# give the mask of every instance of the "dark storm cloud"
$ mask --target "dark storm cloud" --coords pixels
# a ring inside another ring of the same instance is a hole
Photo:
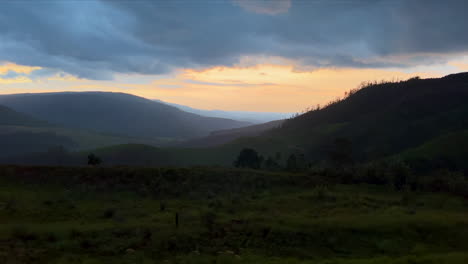
[[[0,9],[0,60],[26,65],[40,66],[67,72],[81,77],[93,79],[110,79],[114,73],[162,74],[178,67],[203,67],[219,65],[231,65],[238,62],[241,56],[277,56],[300,61],[304,66],[319,67],[339,66],[360,67],[402,67],[443,60],[443,56],[432,57],[426,54],[449,54],[468,51],[468,36],[465,32],[468,20],[464,13],[468,10],[468,1],[460,0],[439,1],[431,0],[391,0],[284,1],[273,1],[270,10],[263,0],[260,6],[248,6],[249,1],[206,0],[194,1],[56,1],[48,2],[36,1],[2,2]]]

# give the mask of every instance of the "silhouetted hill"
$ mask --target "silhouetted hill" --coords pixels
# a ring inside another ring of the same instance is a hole
[[[17,126],[46,126],[47,124],[46,122],[35,119],[32,117],[22,113],[20,113],[2,105],[0,105],[0,126],[2,125]]]
[[[76,145],[74,141],[67,137],[57,135],[46,130],[53,129],[47,122],[41,121],[22,113],[13,110],[7,107],[0,105],[0,157],[2,157],[32,152],[46,151],[49,147],[61,145],[67,147],[73,147]]]
[[[217,131],[211,132],[209,136],[198,138],[192,139],[182,143],[178,146],[189,147],[212,147],[222,145],[230,142],[236,139],[244,137],[251,137],[258,136],[265,132],[274,128],[280,127],[284,120],[277,120],[261,124],[238,128]]]
[[[414,160],[423,159],[432,164],[434,158],[456,166],[467,167],[464,161],[468,159],[466,151],[456,150],[465,146],[467,141],[468,119],[468,72],[434,79],[423,79],[415,78],[405,81],[367,84],[361,89],[353,91],[345,99],[336,101],[321,109],[311,111],[291,119],[286,120],[280,127],[263,130],[256,126],[213,133],[208,137],[188,142],[185,148],[150,149],[142,147],[132,147],[130,152],[125,145],[115,149],[116,156],[109,155],[115,150],[109,148],[105,155],[110,156],[110,164],[169,165],[214,165],[231,166],[242,148],[253,148],[266,158],[274,156],[283,167],[291,153],[303,155],[308,163],[319,164],[328,160],[332,151],[336,148],[335,141],[341,139],[349,143],[354,161],[364,162],[395,157]],[[207,146],[230,137],[238,139],[216,147]],[[204,146],[199,149],[192,146]]]
[[[245,122],[236,121],[228,119],[204,117],[182,111],[174,107],[143,98],[123,93],[91,92],[74,93],[73,92],[61,93],[21,94],[0,96],[0,103],[13,109],[52,123],[71,128],[75,128],[135,137],[148,138],[166,137],[175,138],[187,138],[208,135],[210,131],[240,127],[250,124]]]
[[[352,142],[355,158],[359,160],[368,160],[397,153],[409,148],[415,147],[435,137],[451,132],[468,128],[468,73],[462,73],[434,79],[424,79],[414,78],[406,81],[371,84],[353,93],[344,100],[338,101],[319,111],[312,111],[285,122],[281,128],[271,133],[272,136],[290,139],[291,143],[300,145],[311,158],[323,158],[335,138],[345,138]]]
[[[335,147],[334,143],[336,139],[344,139],[350,144],[354,161],[365,162],[390,157],[397,157],[401,153],[414,149],[420,151],[410,151],[411,155],[402,155],[402,158],[411,157],[414,161],[420,153],[432,146],[431,158],[440,157],[453,160],[457,164],[462,164],[458,161],[468,159],[465,151],[451,151],[450,147],[463,146],[455,143],[468,141],[465,132],[468,127],[468,72],[446,76],[442,78],[426,79],[413,78],[406,81],[378,83],[371,83],[358,90],[355,90],[343,100],[336,101],[319,110],[311,111],[286,121],[278,128],[265,131],[257,136],[239,138],[226,144],[208,149],[200,149],[196,155],[194,150],[185,150],[185,153],[192,153],[189,159],[195,161],[195,164],[204,164],[231,165],[241,149],[248,147],[256,150],[265,157],[274,157],[280,153],[283,166],[290,154],[304,155],[308,163],[316,164],[328,160]],[[446,148],[441,148],[442,139],[450,138],[451,145]]]
[[[49,132],[32,132],[24,131],[26,132],[4,133],[0,133],[0,147],[1,145],[0,157],[12,157],[18,155],[22,155],[28,153],[45,152],[52,148],[60,146],[66,149],[73,149],[77,147],[77,143],[71,138],[59,135]]]

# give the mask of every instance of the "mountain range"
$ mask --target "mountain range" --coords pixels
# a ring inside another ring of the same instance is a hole
[[[207,140],[201,140],[192,145],[163,149],[166,157],[171,157],[169,164],[188,165],[212,165],[231,166],[236,157],[243,148],[253,148],[265,157],[279,157],[279,162],[284,165],[291,154],[302,156],[311,164],[320,164],[327,161],[338,140],[347,142],[353,160],[357,162],[367,162],[390,158],[418,160],[428,160],[430,164],[445,163],[468,169],[466,151],[458,149],[468,144],[468,79],[468,73],[460,73],[438,78],[427,79],[413,78],[406,81],[371,83],[350,92],[347,97],[330,103],[325,107],[308,112],[293,118],[287,119],[280,124],[250,135],[243,134],[219,145],[213,144],[217,133],[212,133]],[[239,128],[240,132],[247,128]]]
[[[46,151],[51,148],[61,146],[72,151],[76,151],[127,143],[145,144],[159,146],[165,145],[185,139],[206,136],[211,132],[217,130],[235,128],[252,124],[251,123],[222,118],[205,117],[182,111],[175,107],[143,98],[123,93],[85,92],[79,93],[66,92],[62,93],[51,93],[0,95],[0,141],[2,148],[1,156],[8,156],[34,152]]]
[[[239,128],[223,128],[212,126],[212,131],[197,129],[197,133],[187,134],[179,132],[175,135],[167,131],[160,135],[177,137],[181,139],[170,147],[155,147],[143,142],[126,142],[131,143],[80,152],[71,155],[72,164],[82,163],[86,153],[92,152],[99,153],[108,165],[172,165],[176,166],[209,165],[231,166],[234,159],[242,148],[253,148],[266,157],[278,157],[278,161],[284,164],[291,154],[301,155],[311,164],[319,164],[327,160],[338,139],[346,142],[353,159],[359,163],[388,158],[446,160],[454,166],[468,167],[465,163],[467,153],[457,149],[468,144],[468,104],[468,72],[446,76],[441,78],[425,79],[413,78],[406,81],[371,83],[350,92],[347,97],[330,103],[321,109],[316,109],[293,118]],[[85,95],[98,95],[118,101],[109,104],[116,106],[108,109],[116,110],[106,119],[104,113],[106,109],[93,107],[88,116],[92,119],[97,117],[110,127],[125,129],[130,123],[122,125],[112,124],[123,111],[117,111],[117,105],[123,106],[122,100],[129,95],[115,94],[86,93]],[[136,98],[149,111],[146,115],[133,109],[134,113],[140,113],[148,119],[156,112],[156,107],[147,105],[156,104],[162,109],[175,108],[147,100]],[[46,118],[40,107],[31,108],[24,106],[22,111],[33,115],[36,108],[35,116],[51,123],[59,123],[60,119]],[[90,102],[80,98],[79,94],[65,94],[71,103],[76,95],[77,102]],[[129,134],[147,137],[147,133],[138,132],[135,127]],[[0,104],[7,102],[6,106],[22,106],[18,103],[14,104],[0,97]],[[105,128],[105,126],[93,126],[95,121],[87,123],[85,119],[86,128]],[[187,139],[188,135],[201,135],[197,138]],[[63,120],[67,116],[66,112],[59,115]],[[53,105],[46,110],[60,109]],[[124,116],[123,120],[130,120],[132,116]],[[193,128],[198,126],[192,122],[188,122]],[[247,123],[233,122],[240,126]],[[99,113],[95,116],[91,116],[94,111]],[[42,156],[42,163],[48,163]],[[34,157],[30,157],[29,161],[35,161]],[[200,120],[207,120],[195,115]]]
[[[164,137],[169,138],[189,138],[207,135],[214,130],[229,129],[249,125],[250,123],[230,119],[206,117],[182,111],[175,107],[143,98],[123,93],[91,92],[74,93],[69,91],[62,93],[0,95],[0,104],[37,119],[46,121],[52,124],[77,129],[83,129],[103,133],[107,133],[116,135],[151,139]]]

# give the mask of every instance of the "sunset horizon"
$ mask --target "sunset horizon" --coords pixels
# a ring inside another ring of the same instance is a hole
[[[284,0],[272,1],[245,0],[201,1],[197,4],[185,2],[153,2],[141,1],[134,4],[124,1],[95,1],[81,3],[70,1],[54,1],[38,4],[43,8],[35,9],[33,4],[25,5],[7,0],[2,39],[0,46],[0,94],[70,91],[104,91],[121,92],[202,109],[273,112],[297,112],[335,99],[364,81],[399,80],[419,76],[423,78],[438,77],[468,70],[468,50],[462,49],[464,39],[458,35],[460,24],[451,25],[444,16],[423,26],[420,20],[436,11],[451,12],[457,8],[441,7],[433,1],[423,10],[414,5],[395,2],[332,1],[328,3]],[[448,42],[424,41],[433,34],[423,29],[430,25],[448,29],[438,31]],[[379,35],[379,26],[384,26],[388,34]],[[332,20],[327,14],[339,15],[340,19]],[[65,32],[58,39],[53,36],[59,32]],[[321,25],[326,25],[330,30],[323,30]],[[384,42],[383,36],[393,39]]]
[[[0,0],[0,264],[26,263],[31,264],[333,264],[468,264],[468,0]]]

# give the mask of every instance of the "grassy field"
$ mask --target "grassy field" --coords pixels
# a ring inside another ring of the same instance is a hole
[[[214,168],[173,169],[169,168],[90,168],[22,167],[0,166],[0,263],[278,263],[468,263],[468,199],[440,193],[397,191],[389,186],[335,184],[331,180],[315,174],[293,174]]]

